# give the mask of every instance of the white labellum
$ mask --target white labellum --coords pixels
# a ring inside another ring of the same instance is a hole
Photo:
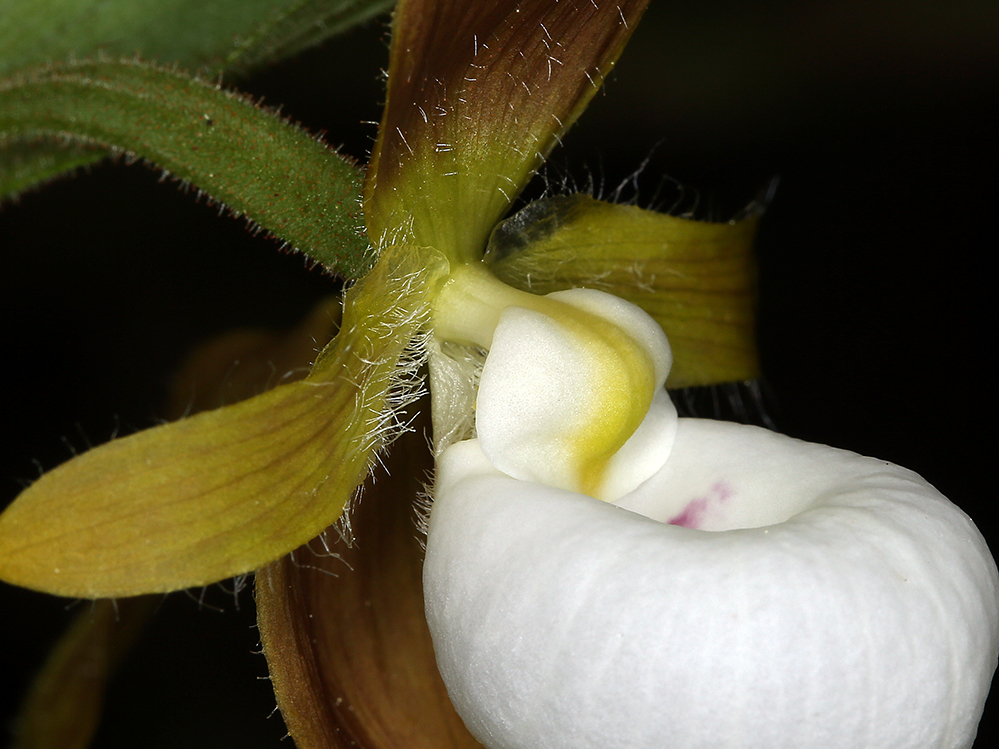
[[[453,702],[473,734],[490,749],[782,749],[948,749],[971,746],[997,658],[997,584],[995,567],[982,536],[964,514],[913,473],[883,462],[737,425],[680,418],[671,464],[687,439],[719,450],[706,471],[752,442],[754,462],[737,471],[701,477],[699,488],[667,513],[707,498],[705,517],[742,503],[756,503],[768,492],[798,511],[773,525],[708,532],[657,521],[582,495],[511,478],[494,469],[473,440],[452,446],[440,458],[437,493],[430,521],[424,577],[427,614],[441,671]],[[797,471],[820,461],[841,477],[796,498],[788,488],[801,478]],[[677,479],[686,490],[697,463]]]
[[[517,437],[565,415],[545,413],[546,393],[562,392],[542,376],[538,392],[522,394],[531,384],[530,343],[506,347],[499,328],[483,373],[484,388],[491,365],[518,381],[506,408],[527,402],[533,421],[482,410],[482,390],[476,425],[481,439],[451,445],[439,458],[424,574],[426,609],[439,667],[457,710],[475,736],[490,749],[954,749],[972,744],[999,651],[999,579],[986,543],[969,518],[916,474],[889,463],[792,439],[754,427],[668,416],[669,428],[639,428],[611,472],[627,473],[627,450],[633,450],[643,479],[616,493],[614,505],[559,486],[559,450],[541,442],[520,450]],[[576,384],[585,374],[568,371],[565,381]],[[649,453],[664,459],[649,471]],[[558,337],[541,322],[541,335]],[[548,400],[556,413],[565,400]]]

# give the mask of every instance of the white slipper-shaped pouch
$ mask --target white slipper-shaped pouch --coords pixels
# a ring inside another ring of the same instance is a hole
[[[751,427],[672,416],[674,428],[649,428],[650,440],[666,440],[665,461],[651,476],[610,503],[568,489],[508,475],[496,463],[523,458],[490,455],[481,445],[498,443],[479,411],[479,438],[450,446],[439,459],[424,575],[427,616],[440,669],[452,700],[473,735],[490,749],[947,749],[972,745],[999,651],[999,587],[995,564],[981,535],[967,516],[916,474],[888,463]],[[490,355],[529,357],[533,344],[501,321]],[[487,358],[479,400],[491,398]],[[631,447],[645,470],[649,450]],[[507,334],[523,345],[508,347]]]

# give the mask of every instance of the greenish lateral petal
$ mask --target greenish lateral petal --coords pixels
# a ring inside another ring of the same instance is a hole
[[[25,191],[80,167],[95,163],[107,156],[105,152],[76,144],[65,146],[49,142],[14,142],[0,148],[0,202],[14,199]]]
[[[446,266],[436,252],[387,249],[372,273],[347,293],[342,330],[318,358],[306,380],[278,387],[249,400],[132,435],[89,451],[38,479],[0,517],[0,580],[56,594],[84,598],[125,596],[200,586],[261,567],[315,537],[334,521],[370,470],[376,452],[398,432],[393,416],[411,394],[415,363],[408,357],[410,344],[428,317],[428,306]]]
[[[655,318],[667,333],[675,359],[666,386],[675,388],[751,379],[759,375],[755,331],[756,269],[751,246],[759,217],[728,223],[692,221],[631,206],[601,202],[585,194],[549,198],[533,203],[498,226],[493,233],[484,259],[498,278],[515,287],[541,294],[568,288],[587,287],[603,290],[635,303]]]
[[[648,0],[475,0],[402,0],[394,16],[387,101],[365,188],[365,211],[368,230],[374,244],[404,241],[438,248],[455,263],[479,260],[489,233],[560,138],[581,113],[615,63],[646,8]]]
[[[112,148],[145,158],[227,206],[235,215],[243,215],[326,267],[357,279],[373,262],[362,229],[359,170],[354,165],[300,129],[235,94],[176,72],[133,62],[91,62],[31,70],[0,82],[0,148],[13,141],[47,137]]]

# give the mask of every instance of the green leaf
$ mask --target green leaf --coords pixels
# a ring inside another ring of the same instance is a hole
[[[235,215],[243,215],[327,267],[356,279],[369,268],[372,260],[362,233],[358,168],[307,133],[237,95],[179,73],[132,62],[106,62],[47,67],[17,75],[0,84],[0,143],[43,136],[113,148],[145,158],[227,206]]]
[[[390,7],[391,0],[181,0],[133,0],[114,2],[103,0],[0,0],[0,76],[23,67],[102,54],[115,58],[139,55],[146,59],[178,64],[186,68],[203,68],[214,74],[236,61],[244,71],[257,62],[270,62],[315,44]]]
[[[52,62],[62,62],[72,57],[80,59],[100,53],[114,57],[140,55],[146,58],[178,63],[186,67],[196,67],[221,58],[231,50],[235,37],[249,33],[272,14],[277,6],[286,5],[282,0],[242,0],[238,2],[205,2],[201,0],[130,0],[126,2],[108,2],[101,0],[3,0],[3,23],[0,27],[0,76],[21,68]]]
[[[409,359],[412,341],[429,317],[429,304],[447,270],[440,254],[409,247],[386,249],[372,272],[346,294],[342,331],[317,359],[307,379],[276,388],[252,399],[103,444],[46,474],[23,492],[0,517],[0,580],[60,595],[86,598],[123,596],[200,586],[261,567],[314,538],[336,519],[374,464],[376,452],[401,431],[394,414],[412,397],[418,360]]]
[[[0,77],[18,69],[75,58],[81,60],[98,54],[114,58],[136,56],[203,70],[210,78],[224,71],[238,76],[295,54],[388,10],[394,0],[212,0],[130,0],[124,3],[101,0],[0,0]],[[0,147],[0,200],[15,197],[18,193],[107,154],[94,149],[83,158],[74,158],[71,150],[40,141],[30,145]]]
[[[587,195],[553,197],[535,202],[496,227],[484,259],[498,278],[513,286],[540,294],[573,287],[588,287],[607,291],[637,304],[656,319],[668,335],[675,359],[666,386],[675,388],[751,379],[759,375],[755,335],[756,267],[751,253],[757,217],[730,223],[712,223],[679,218],[631,206],[598,201]]]
[[[259,328],[237,329],[203,342],[190,351],[171,377],[168,404],[163,408],[167,418],[174,419],[238,402],[259,394],[278,382],[285,383],[300,379],[307,375],[316,351],[334,338],[339,326],[342,310],[342,300],[338,297],[328,297],[315,306],[312,312],[292,330],[278,331]]]
[[[14,141],[0,148],[0,202],[13,199],[25,191],[77,168],[94,163],[105,157],[106,152],[78,144],[62,145],[52,142],[26,142]]]
[[[648,0],[597,2],[593,0],[521,0],[515,3],[492,0],[407,0],[395,13],[386,106],[365,189],[365,217],[373,245],[404,241],[437,248],[454,262],[479,261],[491,230],[562,135],[584,109],[615,62],[646,8]]]

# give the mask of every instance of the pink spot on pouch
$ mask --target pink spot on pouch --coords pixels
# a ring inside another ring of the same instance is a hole
[[[733,490],[724,482],[716,482],[709,490],[705,496],[696,498],[687,503],[683,510],[667,522],[673,525],[694,529],[699,527],[708,513],[729,499],[733,494]]]

